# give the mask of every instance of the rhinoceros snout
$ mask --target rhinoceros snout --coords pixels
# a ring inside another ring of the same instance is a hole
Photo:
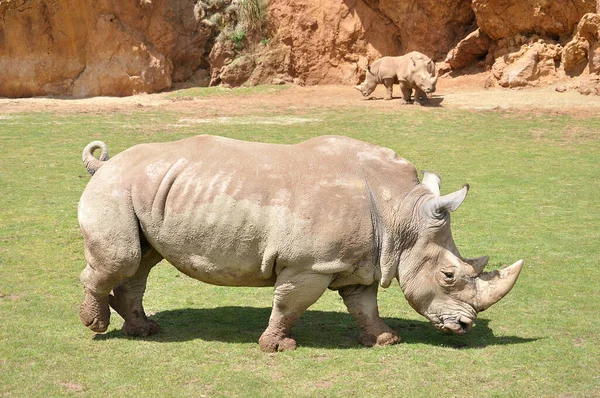
[[[440,324],[436,325],[440,330],[447,331],[454,333],[458,335],[463,335],[467,333],[471,330],[473,324],[473,320],[467,317],[462,316],[461,318],[451,320],[447,320]]]

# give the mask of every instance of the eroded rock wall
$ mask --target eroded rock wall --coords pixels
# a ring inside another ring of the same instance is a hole
[[[40,95],[70,95],[81,96],[104,95],[124,96],[142,92],[155,92],[170,88],[173,81],[187,80],[206,60],[206,46],[213,35],[213,28],[200,19],[193,1],[146,0],[130,1],[102,0],[91,2],[80,0],[7,0],[0,3],[0,96],[21,97]]]
[[[520,34],[536,34],[558,40],[572,34],[574,29],[584,14],[596,11],[596,0],[473,0],[472,7],[477,19],[477,23],[480,29],[495,41]]]
[[[231,8],[249,0],[138,0],[132,1],[100,0],[93,2],[81,0],[0,0],[0,96],[16,97],[55,95],[84,97],[102,95],[124,96],[137,93],[164,91],[177,82],[231,85],[292,82],[299,84],[357,84],[364,76],[364,67],[383,55],[400,55],[415,49],[443,62],[439,70],[457,72],[474,65],[490,74],[490,85],[518,87],[591,76],[593,82],[600,71],[598,35],[600,24],[597,0],[296,0],[268,0],[266,28],[252,38],[238,35],[237,39],[223,35],[223,26],[235,16]]]

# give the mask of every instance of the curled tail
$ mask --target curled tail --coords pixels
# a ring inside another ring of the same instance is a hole
[[[84,149],[82,154],[82,158],[84,165],[88,172],[92,175],[101,167],[108,158],[108,150],[107,146],[104,142],[100,141],[93,141],[87,145]],[[94,157],[93,152],[97,149],[101,149],[101,153],[99,158]]]

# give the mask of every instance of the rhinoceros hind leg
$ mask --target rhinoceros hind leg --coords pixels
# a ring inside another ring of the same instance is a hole
[[[386,89],[386,94],[384,98],[384,100],[392,100],[393,98],[393,79],[389,78],[385,79],[383,79],[383,83]]]
[[[361,329],[360,342],[366,346],[381,346],[399,343],[401,341],[396,331],[387,326],[379,316],[377,302],[377,297],[378,283],[376,282],[369,286],[361,285],[346,286],[338,291],[342,297],[350,313],[355,319]]]
[[[289,330],[297,320],[289,319],[285,321],[279,320],[277,321],[280,327],[286,324],[291,326],[284,326],[281,331],[276,328],[271,326],[277,322],[271,317],[268,328],[263,333],[259,339],[259,346],[262,351],[267,352],[274,352],[292,350],[296,349],[297,345],[295,338],[289,334]]]
[[[137,272],[131,277],[117,284],[109,297],[110,306],[116,310],[121,315],[125,321],[122,330],[125,335],[145,337],[160,332],[160,325],[155,321],[146,317],[142,302],[146,287],[147,280],[150,270],[159,262],[164,258],[161,255],[150,247],[142,256]]]
[[[80,307],[80,318],[83,324],[88,327],[93,331],[97,333],[102,333],[106,331],[110,323],[110,318],[109,301],[108,296],[99,296],[93,293],[89,290],[85,288],[86,294],[83,302]]]
[[[297,345],[295,340],[290,333],[291,329],[305,310],[316,301],[326,290],[332,279],[331,275],[308,272],[297,273],[289,269],[284,269],[278,276],[275,287],[273,307],[268,326],[259,339],[259,347],[266,352],[275,352],[295,349]]]
[[[137,271],[141,257],[141,251],[139,231],[139,222],[132,210],[132,206],[127,196],[121,195],[121,191],[108,190],[108,193],[97,187],[90,190],[86,189],[80,200],[79,211],[79,221],[84,241],[85,256],[87,264],[80,276],[86,295],[80,309],[80,317],[83,323],[95,332],[100,333],[106,331],[109,324],[110,313],[109,306],[109,294],[118,282],[133,276]]]

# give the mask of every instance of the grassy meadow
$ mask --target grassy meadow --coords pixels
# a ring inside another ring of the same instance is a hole
[[[351,106],[303,110],[284,108],[188,123],[203,116],[201,107],[179,110],[146,109],[93,113],[61,112],[0,113],[0,397],[88,396],[93,397],[385,397],[389,396],[516,397],[600,397],[600,115],[570,116],[554,112],[479,111],[411,106],[369,109],[370,103],[358,101]],[[402,336],[403,344],[380,348],[364,348],[358,343],[359,331],[336,292],[328,291],[300,320],[293,331],[300,345],[296,351],[271,354],[260,352],[257,341],[268,321],[273,288],[232,288],[211,286],[188,278],[164,261],[151,272],[145,299],[146,311],[163,326],[160,334],[146,338],[131,338],[121,335],[122,319],[113,312],[108,333],[96,336],[81,324],[77,312],[84,293],[78,277],[85,264],[77,219],[77,203],[89,177],[81,162],[81,151],[87,143],[98,138],[106,142],[112,155],[141,142],[173,140],[202,133],[269,142],[294,143],[319,135],[339,133],[391,148],[421,169],[437,171],[443,178],[442,193],[452,192],[467,182],[472,186],[467,200],[452,216],[454,238],[464,257],[490,255],[490,268],[524,259],[526,264],[515,287],[507,297],[481,314],[470,333],[461,337],[440,332],[408,306],[397,283],[379,293],[380,315]],[[181,98],[202,97],[203,101],[217,100],[220,93],[195,89],[178,94]],[[276,97],[283,91],[275,88],[266,94]],[[244,89],[239,95],[252,96],[252,90]]]

